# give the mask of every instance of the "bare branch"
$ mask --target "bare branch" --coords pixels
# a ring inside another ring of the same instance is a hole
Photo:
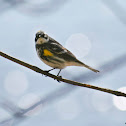
[[[11,112],[14,114],[12,114],[13,116],[9,118],[7,118],[4,120],[0,122],[0,125],[8,125],[8,123],[10,123],[17,126],[17,124],[26,119],[27,119],[25,115],[28,112],[32,110],[38,106],[42,105],[43,107],[47,107],[49,105],[53,105],[50,103],[54,103],[57,100],[63,96],[68,95],[68,93],[71,93],[71,91],[75,91],[73,90],[80,88],[77,86],[69,85],[65,85],[65,86],[53,91],[53,92],[50,93],[42,99],[40,101],[36,102],[31,106],[27,109],[23,109],[21,111],[20,109],[21,108],[15,107],[19,109],[19,110],[19,111],[14,112],[16,111]],[[75,78],[74,76],[73,80],[79,81],[83,81],[87,82],[89,81],[93,81],[111,72],[111,73],[122,67],[126,64],[126,54],[124,54],[116,58],[111,61],[108,62],[103,65],[102,64],[99,68],[102,72],[99,74],[94,74],[93,72],[89,72],[84,74],[82,74]],[[8,100],[8,101],[12,103],[8,105],[15,106],[12,102]]]
[[[78,86],[83,87],[89,88],[97,90],[104,92],[105,92],[118,96],[122,96],[126,97],[126,94],[118,91],[116,91],[109,89],[99,87],[87,84],[81,83],[75,81],[69,80],[59,77],[56,76],[52,74],[48,73],[45,71],[44,71],[37,67],[24,62],[8,55],[0,51],[0,55],[3,57],[8,59],[19,64],[32,70],[38,73],[40,73],[47,76],[52,78],[58,81],[60,81],[70,84]]]

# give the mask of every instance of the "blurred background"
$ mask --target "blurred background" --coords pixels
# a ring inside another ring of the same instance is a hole
[[[126,15],[126,0],[0,0],[0,50],[12,56],[29,63],[37,66],[44,70],[51,69],[39,59],[36,53],[34,40],[35,38],[35,33],[40,30],[44,31],[50,36],[72,51],[78,59],[91,66],[101,71],[102,72],[96,74],[86,68],[76,67],[69,67],[62,70],[61,75],[65,78],[102,87],[121,91],[126,93]],[[59,83],[48,77],[43,76],[8,60],[0,57],[0,126],[24,126],[33,125],[42,126],[40,125],[49,126],[71,126],[83,126],[81,125],[90,126],[94,125],[101,126],[111,125],[114,126],[123,126],[126,122],[126,98],[118,97],[105,93],[81,87],[78,87],[63,83]],[[58,70],[55,70],[50,73],[57,74]]]

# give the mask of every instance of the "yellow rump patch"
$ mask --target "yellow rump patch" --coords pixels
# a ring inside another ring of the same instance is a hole
[[[44,49],[44,54],[42,55],[47,56],[53,56],[53,54],[49,51],[46,49]]]

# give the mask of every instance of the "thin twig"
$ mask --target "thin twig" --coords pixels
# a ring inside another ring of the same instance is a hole
[[[70,84],[83,87],[89,88],[97,90],[104,92],[105,92],[118,96],[122,96],[126,97],[126,94],[118,91],[116,91],[109,89],[99,87],[87,84],[81,83],[75,81],[69,80],[59,77],[56,76],[52,74],[48,73],[45,71],[44,71],[37,67],[24,62],[20,60],[10,56],[0,51],[0,55],[3,57],[8,59],[19,64],[28,68],[38,73],[40,73],[52,78],[56,80],[64,82]]]
[[[68,93],[70,93],[76,89],[80,88],[77,86],[70,85],[66,85],[62,87],[59,87],[61,88],[55,90],[47,95],[39,101],[34,103],[33,105],[26,109],[19,110],[21,109],[19,107],[19,109],[15,114],[15,110],[12,115],[13,115],[12,117],[4,119],[4,120],[0,122],[0,125],[7,125],[5,124],[13,122],[13,125],[17,125],[15,126],[19,125],[17,124],[26,119],[27,119],[25,115],[27,113],[37,107],[41,105],[43,106],[42,108],[46,107],[53,104],[50,103],[54,103],[57,100],[63,96],[68,95]],[[86,82],[93,81],[103,76],[104,76],[109,73],[115,71],[120,68],[126,65],[126,54],[124,54],[108,62],[103,65],[101,65],[98,69],[103,72],[99,73],[101,74],[95,74],[92,72],[87,72],[89,73],[82,74],[76,77],[76,79],[74,76],[73,80],[78,81],[84,81]],[[13,106],[16,106],[12,104],[14,103],[9,104]],[[11,102],[10,100],[9,102]]]

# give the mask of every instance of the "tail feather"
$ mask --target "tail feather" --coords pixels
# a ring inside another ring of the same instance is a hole
[[[101,72],[100,71],[93,68],[89,66],[78,60],[77,60],[75,65],[78,66],[83,66],[97,73],[97,72]]]

